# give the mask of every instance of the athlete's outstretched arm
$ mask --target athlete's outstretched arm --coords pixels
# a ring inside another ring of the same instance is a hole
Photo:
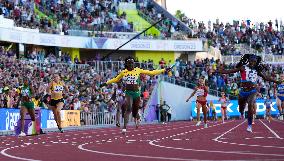
[[[67,85],[64,83],[63,85],[67,93],[69,93],[69,89]]]
[[[123,71],[118,74],[120,75],[118,75],[114,78],[106,82],[107,85],[110,84],[119,82],[123,76],[123,72],[125,71]]]
[[[139,69],[141,74],[152,75],[150,76],[157,75],[164,73],[166,70],[166,69],[155,70],[149,71],[151,70],[145,70],[137,68]]]
[[[197,90],[197,89],[196,87],[194,91],[186,101],[187,102],[194,96]]]
[[[205,86],[204,91],[207,93],[209,93],[209,87],[207,86]]]
[[[52,82],[51,81],[46,89],[46,91],[50,96],[51,92]]]
[[[32,84],[30,84],[31,94],[32,92],[31,98],[34,97],[35,97],[36,93],[34,87],[33,88]]]
[[[242,67],[232,69],[226,70],[223,69],[223,66],[221,66],[217,72],[217,73],[224,74],[229,74],[238,72],[242,70]]]
[[[258,72],[258,75],[262,77],[265,81],[273,82],[277,84],[281,83],[280,82],[276,80],[272,79],[272,78],[267,76],[261,72]]]

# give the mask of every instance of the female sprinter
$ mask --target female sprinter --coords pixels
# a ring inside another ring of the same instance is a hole
[[[196,126],[199,126],[201,122],[200,119],[200,108],[202,108],[202,110],[204,117],[204,128],[207,128],[207,107],[206,105],[207,101],[206,99],[208,91],[208,86],[205,85],[205,81],[203,77],[200,77],[199,80],[198,84],[194,91],[186,101],[187,103],[196,93],[197,95],[196,105],[197,109],[197,122]]]
[[[58,128],[61,133],[63,133],[62,127],[61,124],[61,117],[60,112],[64,105],[63,93],[64,87],[66,91],[67,94],[69,91],[67,87],[61,80],[59,75],[57,74],[54,75],[54,80],[50,83],[47,89],[47,91],[50,95],[51,93],[50,107],[53,112],[55,120],[57,124]]]
[[[140,78],[140,74],[152,75],[156,75],[161,74],[170,70],[170,68],[158,70],[148,71],[150,70],[145,70],[138,68],[134,68],[134,59],[131,57],[129,57],[125,59],[125,69],[119,73],[116,77],[102,84],[101,87],[105,86],[112,83],[116,83],[120,81],[122,79],[125,84],[125,97],[126,95],[125,101],[125,105],[126,107],[124,117],[124,125],[122,131],[122,133],[126,133],[126,130],[129,118],[130,113],[132,112],[132,114],[135,119],[136,128],[138,128],[139,121],[140,119],[138,113],[140,102],[140,94],[141,96],[140,87],[140,82],[141,84]]]
[[[225,92],[222,91],[221,94],[221,99],[220,97],[219,102],[221,102],[221,107],[222,119],[222,123],[224,123],[225,117],[227,120],[227,104],[229,101],[230,100],[226,97]]]
[[[266,108],[266,112],[265,117],[266,115],[265,119],[267,119],[269,123],[270,123],[272,119],[271,116],[271,110],[272,102],[269,96],[268,94],[264,102]]]
[[[123,105],[125,104],[125,95],[123,91],[122,85],[118,85],[117,94],[116,98],[117,104],[116,120],[116,126],[119,127],[120,127],[120,119],[121,113],[123,109]]]
[[[278,85],[274,85],[276,86],[274,92],[275,90],[276,102],[279,112],[280,116],[279,117],[280,120],[283,120],[284,108],[284,75],[283,72],[280,76],[280,81]]]
[[[216,109],[215,105],[214,105],[212,100],[211,99],[209,106],[210,110],[211,108],[212,117],[212,121],[217,121],[216,113]]]
[[[28,112],[31,118],[32,122],[32,126],[35,131],[36,128],[34,103],[32,101],[32,97],[35,92],[33,87],[31,83],[30,85],[28,78],[23,78],[23,87],[22,87],[20,92],[21,100],[21,107],[20,111],[21,119],[21,134],[20,132],[19,136],[26,136],[25,131],[24,133],[25,121],[25,116],[26,112]],[[32,132],[35,133],[37,132]]]
[[[261,63],[261,57],[255,55],[249,54],[244,54],[241,59],[234,69],[228,70],[223,70],[222,66],[219,70],[219,73],[224,74],[228,74],[233,73],[240,72],[241,78],[241,89],[239,93],[239,97],[238,101],[239,107],[239,112],[241,113],[241,117],[243,117],[244,111],[247,102],[248,106],[248,125],[247,130],[248,132],[252,132],[252,126],[254,107],[256,101],[257,89],[256,91],[258,75],[264,79],[264,80],[274,82],[278,82],[263,74],[263,71],[264,67]]]

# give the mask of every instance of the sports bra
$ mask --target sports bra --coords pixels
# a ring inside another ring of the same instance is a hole
[[[257,82],[258,74],[257,76],[257,71],[254,69],[252,69],[246,65],[245,66],[244,65],[245,69],[244,71],[241,71],[241,82],[248,82],[255,83]]]
[[[197,91],[196,92],[197,96],[202,96],[206,97],[207,96],[207,92],[205,92],[205,86],[200,86],[202,87],[197,87]]]

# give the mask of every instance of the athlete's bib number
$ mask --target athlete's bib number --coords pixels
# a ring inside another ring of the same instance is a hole
[[[253,82],[256,82],[257,80],[257,74],[255,70],[250,70],[248,74],[248,79]]]
[[[63,91],[63,86],[55,86],[54,92],[55,90],[55,92],[59,92]]]
[[[124,79],[126,84],[137,84],[137,78],[134,76],[129,76]]]
[[[197,93],[197,96],[203,96],[204,94],[204,89],[198,89],[196,93]]]

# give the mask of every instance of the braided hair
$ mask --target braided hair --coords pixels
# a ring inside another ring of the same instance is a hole
[[[244,65],[246,65],[249,61],[250,55],[248,54],[246,54],[242,56],[240,60],[237,64],[236,67],[239,68]]]
[[[264,70],[268,70],[266,66],[262,63],[262,61],[261,57],[253,54],[246,54],[242,56],[239,62],[236,66],[238,68],[239,68],[244,65],[247,65],[251,59],[256,59],[256,63],[254,67],[253,68],[259,73],[263,72]]]
[[[255,69],[256,69],[258,73],[260,73],[265,72],[270,70],[268,68],[265,64],[264,65],[260,56],[257,56],[257,61],[256,62]]]

